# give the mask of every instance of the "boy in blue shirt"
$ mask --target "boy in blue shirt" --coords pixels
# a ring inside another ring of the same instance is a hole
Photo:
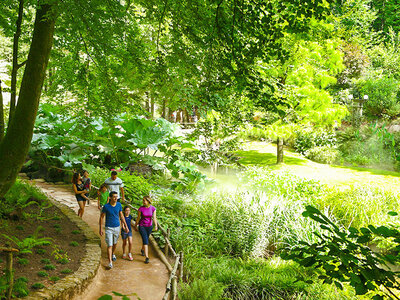
[[[114,253],[116,248],[119,236],[120,230],[120,219],[122,223],[122,228],[127,232],[129,232],[125,219],[122,212],[122,207],[120,202],[117,202],[118,196],[117,192],[110,192],[110,198],[109,203],[105,204],[102,210],[99,220],[99,233],[101,237],[103,234],[102,224],[104,217],[106,218],[105,225],[105,241],[107,245],[107,250],[109,262],[108,268],[110,269],[113,267],[113,263],[111,263],[117,259]]]

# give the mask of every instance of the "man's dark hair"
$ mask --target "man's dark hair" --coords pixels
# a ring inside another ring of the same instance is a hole
[[[117,192],[113,191],[112,190],[109,194],[109,196],[111,199],[114,194],[119,194]]]
[[[117,175],[117,171],[113,171],[112,170],[111,175]]]

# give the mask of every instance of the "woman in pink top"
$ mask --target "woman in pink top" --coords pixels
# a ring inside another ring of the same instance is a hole
[[[158,227],[156,216],[156,208],[151,205],[151,200],[150,196],[145,196],[143,199],[143,205],[138,210],[138,216],[134,227],[136,231],[138,230],[137,226],[139,226],[139,231],[141,235],[143,244],[141,250],[141,254],[145,256],[145,264],[149,263],[148,250],[148,246],[149,238],[152,232],[153,228],[153,220],[154,222],[154,230],[157,231]]]

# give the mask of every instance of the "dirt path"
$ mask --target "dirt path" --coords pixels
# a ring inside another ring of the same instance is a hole
[[[76,300],[83,299],[87,300],[96,299],[103,295],[110,294],[114,291],[126,295],[130,295],[129,299],[137,299],[150,300],[155,299],[160,300],[164,295],[166,286],[169,276],[167,268],[155,255],[153,249],[149,249],[150,264],[144,264],[144,257],[140,255],[141,243],[141,239],[139,233],[134,231],[133,236],[133,247],[132,251],[134,261],[122,260],[122,242],[121,238],[119,239],[116,253],[117,259],[114,263],[114,267],[110,270],[106,269],[108,262],[104,237],[101,238],[102,256],[101,267],[96,277],[83,295],[79,295]],[[78,205],[72,190],[72,186],[56,185],[44,182],[35,181],[36,185],[40,187],[43,191],[62,203],[66,205],[77,212]],[[97,201],[91,201],[89,206],[86,206],[83,218],[93,230],[98,235],[99,211],[97,207]]]

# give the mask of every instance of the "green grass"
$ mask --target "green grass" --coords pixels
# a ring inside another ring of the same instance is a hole
[[[235,153],[242,158],[238,161],[245,166],[258,166],[276,170],[286,170],[298,176],[317,180],[332,186],[348,186],[349,184],[374,185],[392,191],[400,192],[400,173],[398,172],[369,168],[329,165],[317,163],[307,159],[299,154],[294,152],[289,149],[285,148],[284,153],[284,163],[280,165],[276,165],[276,145],[263,142],[248,142],[244,150]]]

